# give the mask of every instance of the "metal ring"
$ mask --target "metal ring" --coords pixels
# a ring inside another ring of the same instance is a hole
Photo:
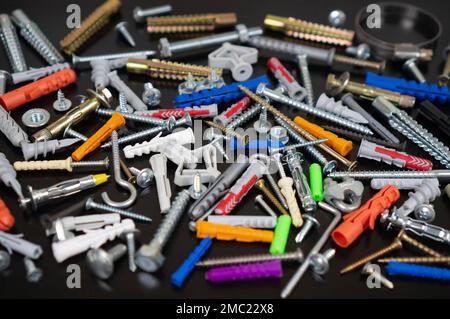
[[[35,108],[27,111],[22,115],[22,123],[26,126],[30,128],[37,128],[41,127],[45,125],[49,122],[50,118],[50,113],[46,110],[42,108]]]

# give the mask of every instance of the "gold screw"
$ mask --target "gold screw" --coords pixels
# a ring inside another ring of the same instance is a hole
[[[303,136],[310,141],[314,141],[318,139],[299,126],[283,113],[271,105],[265,100],[245,87],[241,86],[237,86],[252,99],[270,112],[275,116],[279,118],[286,123],[291,127],[298,133]],[[355,161],[351,161],[347,159],[332,149],[328,146],[324,144],[318,144],[317,146],[342,163],[347,166],[350,170],[356,166],[357,162]]]
[[[255,185],[267,198],[278,210],[281,213],[285,215],[290,215],[274,195],[266,186],[264,180],[260,179],[255,184]]]
[[[395,250],[403,248],[402,247],[402,243],[401,241],[398,237],[394,239],[392,243],[385,247],[376,251],[373,253],[361,259],[360,259],[341,269],[340,273],[343,274],[350,272],[365,265],[365,264],[370,262]]]
[[[398,236],[402,241],[407,243],[421,251],[426,254],[433,257],[444,257],[443,255],[429,247],[410,237],[406,234],[404,230],[401,230]]]
[[[232,136],[238,139],[241,143],[245,145],[248,144],[249,140],[249,136],[240,134],[235,131],[217,123],[210,121],[205,121],[205,123],[212,127],[219,129],[221,131],[227,135]]]
[[[130,170],[126,164],[123,160],[120,160],[120,166],[124,174],[126,175],[127,179],[128,182],[134,184],[136,183],[136,176],[133,174],[132,174]]]
[[[437,263],[450,263],[450,257],[446,256],[444,257],[407,257],[389,258],[379,259],[378,262],[381,263],[397,262],[406,263],[416,263],[420,264]]]

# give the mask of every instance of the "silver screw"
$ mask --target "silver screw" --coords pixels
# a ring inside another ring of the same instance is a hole
[[[305,222],[301,229],[295,238],[295,242],[297,243],[301,243],[306,236],[310,231],[311,229],[320,227],[320,224],[316,218],[309,214],[302,214],[302,216],[305,221]]]
[[[109,158],[107,157],[106,156],[104,160],[90,161],[71,161],[70,164],[72,168],[102,168],[107,169],[109,166]]]
[[[227,140],[230,138],[220,133],[217,133],[215,129],[213,128],[207,128],[204,133],[206,139],[212,141],[211,143],[224,158],[225,158],[228,162],[229,158],[220,141],[224,139]]]
[[[121,22],[120,22],[115,26],[115,30],[119,33],[120,33],[130,46],[135,47],[135,45],[136,45],[134,40],[128,29],[128,23],[124,21]]]
[[[30,259],[26,257],[23,259],[26,270],[27,281],[31,283],[35,283],[40,281],[42,277],[43,273],[41,269],[37,268],[33,261],[33,260]]]
[[[134,112],[134,110],[127,102],[127,100],[123,92],[119,92],[119,104],[117,108],[116,107],[116,111],[120,112],[122,114],[130,114]],[[101,114],[98,111],[100,111],[100,109],[97,109],[97,113],[97,114]],[[112,110],[107,110],[110,111]],[[112,112],[111,113],[112,115]]]
[[[137,236],[141,233],[138,229],[135,229],[131,230],[121,234],[121,237],[126,240],[127,243],[128,255],[129,268],[131,272],[135,272],[137,269],[137,267],[135,263],[135,253],[136,249],[135,242],[136,236]]]
[[[175,125],[175,120],[177,119],[170,120],[169,122],[170,118],[166,119],[168,120],[156,118],[144,116],[128,113],[124,113],[121,111],[119,111],[126,120],[132,121],[158,126],[168,126]],[[109,109],[100,108],[96,110],[97,114],[102,116],[109,117],[114,113],[114,111]]]
[[[417,206],[416,206],[414,210],[414,215],[416,219],[429,223],[433,222],[435,218],[436,212],[435,214],[434,206],[431,204],[421,204]]]
[[[5,251],[1,250],[0,253],[0,273],[7,269],[10,265],[11,259],[10,254]]]
[[[334,257],[335,253],[335,249],[330,249],[326,250],[323,254],[319,253],[316,253],[310,256],[310,260],[309,260],[311,268],[311,269],[315,274],[319,275],[323,275],[327,273],[329,269],[329,261]]]
[[[3,95],[5,93],[6,85],[7,82],[10,78],[10,73],[4,70],[0,70],[0,95]]]
[[[66,126],[68,127],[64,130],[63,136],[64,138],[69,137],[77,138],[81,140],[82,141],[86,141],[88,138],[84,135],[70,128],[70,126]]]
[[[137,221],[148,223],[152,222],[152,219],[141,214],[135,213],[131,211],[118,208],[114,207],[108,205],[95,202],[92,198],[93,197],[89,197],[85,203],[85,207],[87,210],[94,209],[98,211],[106,212],[115,213],[119,214],[124,217],[133,219]]]
[[[353,56],[359,59],[366,60],[370,57],[371,54],[369,45],[365,43],[363,43],[356,46],[351,46],[346,48],[345,51],[348,55]]]
[[[375,270],[378,268],[373,267],[376,265],[368,263],[363,267],[362,272],[364,274],[369,275],[376,279],[376,280],[380,282],[386,287],[390,289],[392,289],[394,288],[394,284],[379,272]]]
[[[281,192],[281,191],[274,178],[268,171],[265,175],[275,195],[285,209],[289,209],[285,199]]]
[[[416,63],[417,61],[417,59],[413,58],[406,61],[403,66],[403,70],[409,72],[414,79],[418,82],[420,83],[424,83],[427,81],[426,80],[423,74],[418,67]]]
[[[307,56],[306,54],[299,54],[301,55],[297,55],[297,60],[299,65],[300,73],[304,87],[305,87],[307,95],[307,103],[309,106],[314,107],[314,94],[313,89],[312,82],[309,70]]]
[[[277,217],[276,213],[273,210],[267,203],[264,199],[262,195],[260,194],[255,197],[255,202],[259,204],[268,214],[274,217]]]
[[[97,277],[104,280],[108,279],[113,274],[114,270],[114,262],[126,254],[128,248],[123,244],[118,244],[106,252],[104,249],[98,248],[89,250],[86,255],[87,259],[87,264],[90,271]]]
[[[150,106],[155,106],[159,104],[161,99],[161,91],[158,89],[153,87],[153,85],[149,82],[148,82],[144,84],[144,91],[142,95],[142,98],[145,103]]]
[[[136,22],[139,23],[145,22],[145,18],[151,16],[155,16],[159,15],[168,14],[172,11],[172,6],[170,5],[160,5],[162,6],[158,6],[145,9],[142,9],[138,6],[134,8],[133,13],[133,17]]]
[[[25,60],[23,54],[17,34],[15,29],[8,15],[6,14],[0,14],[0,38],[3,44],[9,60],[13,72],[22,72],[27,70],[28,68]]]
[[[161,252],[174,230],[187,206],[190,199],[190,194],[188,190],[183,190],[177,194],[168,212],[161,223],[152,240],[149,244],[141,246],[136,255],[136,262],[138,267],[147,272],[153,272],[159,269],[163,264],[165,259]]]
[[[248,109],[229,123],[226,127],[230,129],[235,129],[240,126],[244,124],[259,113],[260,111],[261,113],[262,107],[258,104],[257,104],[249,108]]]
[[[261,134],[266,134],[270,131],[271,125],[269,121],[268,122],[268,117],[267,110],[263,108],[260,113],[260,115],[259,120],[256,121],[253,126],[256,131]]]
[[[207,188],[201,182],[201,175],[198,173],[196,173],[193,178],[193,184],[189,189],[190,196],[195,200],[201,197],[201,195],[205,192]]]
[[[133,175],[134,174],[136,177],[136,183],[139,187],[143,188],[147,188],[152,183],[154,176],[154,175],[153,171],[149,168],[145,168],[140,170],[134,167],[130,167],[129,169]]]
[[[68,110],[72,106],[72,102],[69,100],[65,98],[64,94],[60,88],[57,92],[57,100],[53,103],[53,107],[56,111],[63,112]]]
[[[349,177],[354,178],[360,180],[369,180],[377,178],[391,178],[395,175],[395,178],[413,178],[424,179],[437,178],[441,180],[450,180],[450,170],[442,170],[420,171],[372,171],[367,170],[363,171],[357,171],[353,172],[349,171],[342,171],[332,172],[327,176],[334,179],[340,179]]]
[[[330,12],[328,18],[329,24],[333,26],[334,27],[339,27],[343,25],[345,23],[346,19],[346,14],[341,10],[334,10]]]
[[[302,262],[304,258],[304,254],[300,248],[297,248],[297,250],[277,255],[267,254],[247,255],[231,257],[221,257],[208,259],[200,261],[195,265],[198,267],[212,267],[239,264],[268,261],[275,260],[279,260],[283,262]]]

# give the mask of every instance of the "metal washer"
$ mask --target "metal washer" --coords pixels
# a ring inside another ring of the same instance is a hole
[[[50,113],[46,110],[42,108],[35,108],[27,111],[22,115],[22,123],[26,126],[30,128],[37,128],[41,127],[45,125],[49,122],[50,118]]]

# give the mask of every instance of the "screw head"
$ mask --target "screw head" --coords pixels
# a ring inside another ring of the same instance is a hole
[[[141,7],[137,6],[133,9],[133,11],[132,12],[134,20],[137,22],[143,22],[142,10]]]
[[[402,69],[405,70],[407,70],[417,66],[416,64],[417,60],[416,58],[412,58],[404,62]]]
[[[313,255],[310,258],[310,262],[312,269],[313,272],[319,275],[323,275],[329,271],[329,264],[328,259],[322,254],[318,253]]]
[[[106,88],[101,88],[103,89],[98,90],[98,92],[88,89],[87,90],[88,95],[92,98],[94,98],[98,99],[103,106],[107,108],[111,108],[110,104],[112,100],[112,95],[110,91]]]
[[[337,162],[334,160],[330,160],[332,161],[327,162],[325,166],[323,168],[323,172],[326,176],[327,175],[332,172],[335,171],[337,166]]]
[[[203,193],[207,190],[207,188],[206,186],[202,184],[201,186],[201,190],[200,191],[196,191],[194,188],[194,184],[193,186],[192,184],[188,190],[190,195],[192,199],[196,200],[201,197]]]
[[[414,210],[414,216],[419,220],[429,223],[433,222],[435,218],[436,213],[435,212],[433,205],[429,204],[419,204]]]
[[[343,92],[344,89],[347,85],[350,80],[350,76],[349,72],[343,72],[338,78],[333,74],[329,74],[327,78],[326,87],[326,91],[329,95],[334,96],[339,94]]]
[[[357,58],[365,60],[369,58],[370,56],[370,47],[368,44],[364,43],[361,44],[356,47],[356,56]]]
[[[309,214],[302,214],[303,219],[307,221],[310,221],[311,222],[313,227],[318,228],[320,227],[320,224],[318,220],[311,215]]]
[[[125,240],[128,239],[131,235],[133,238],[133,239],[139,236],[141,232],[140,230],[135,228],[136,229],[130,229],[125,231],[120,234],[120,238],[121,238]]]
[[[176,125],[177,125],[177,121],[175,117],[174,116],[170,116],[166,121],[166,130],[170,132],[171,132]]]
[[[27,281],[31,283],[35,283],[40,281],[43,275],[42,269],[36,268],[28,273],[27,274]]]
[[[96,248],[98,249],[93,249],[89,250],[86,256],[87,258],[87,264],[90,271],[97,277],[104,280],[109,278],[113,274],[114,270],[114,263],[110,255],[104,250],[100,248]]]
[[[153,171],[149,168],[145,168],[140,171],[136,178],[136,182],[139,187],[144,188],[148,187],[152,182],[154,177],[154,175]]]
[[[345,23],[346,19],[346,14],[341,10],[334,10],[329,13],[328,20],[331,26],[332,25],[334,27],[338,27],[343,25]]]
[[[121,29],[126,28],[128,27],[128,23],[126,21],[122,21],[118,23],[117,23],[115,27],[116,32],[117,31],[121,31]]]
[[[46,110],[42,108],[34,108],[25,112],[22,116],[22,121],[25,126],[32,128],[38,128],[43,126],[47,124],[50,119],[50,113]]]
[[[1,250],[3,251],[0,251],[0,272],[2,272],[7,269],[10,265],[11,259],[10,254],[5,251]]]
[[[92,209],[93,207],[94,209],[95,203],[92,197],[90,197],[86,200],[85,204],[85,208],[88,210]]]

